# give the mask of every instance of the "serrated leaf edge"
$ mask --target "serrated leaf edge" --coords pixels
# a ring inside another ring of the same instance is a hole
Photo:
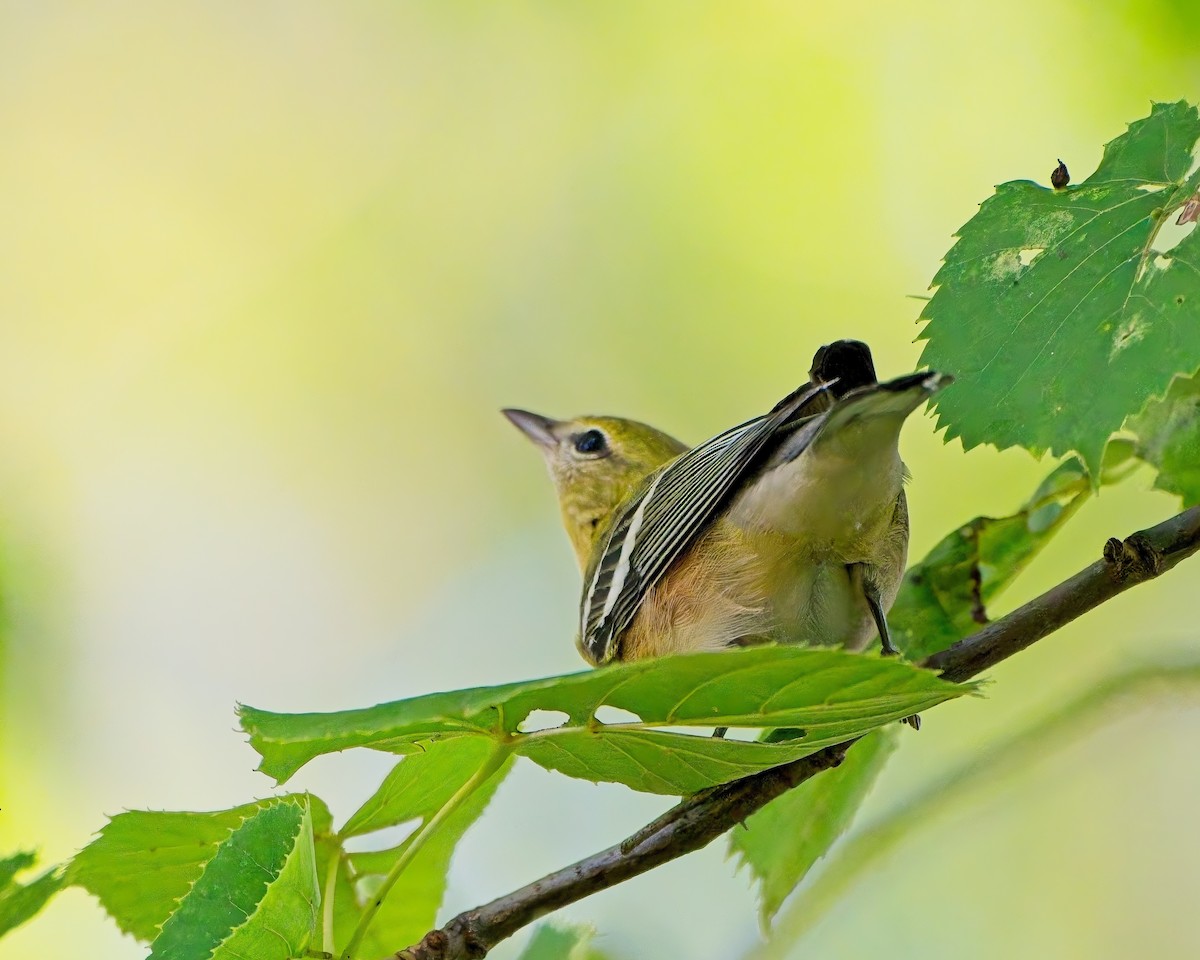
[[[305,814],[298,825],[297,833],[302,832],[306,817],[312,816],[307,802],[300,802],[298,794],[291,794],[281,797],[274,797],[255,802],[259,804],[259,808],[252,813],[247,813],[236,826],[231,827],[224,838],[215,846],[218,850],[230,837],[248,821],[276,802],[283,803],[292,803],[301,808]],[[199,873],[189,886],[188,891],[175,899],[175,907],[157,927],[158,933],[150,945],[153,953],[153,944],[161,934],[163,926],[176,912],[179,906],[205,874],[216,855],[215,851],[213,856],[208,859]],[[253,911],[240,923],[231,928],[207,956],[211,958],[220,947],[230,939],[236,931],[245,927],[257,913],[262,901],[260,900]],[[264,892],[264,898],[272,883],[276,881],[297,851],[294,842],[292,849],[285,858],[278,873],[268,882]]]

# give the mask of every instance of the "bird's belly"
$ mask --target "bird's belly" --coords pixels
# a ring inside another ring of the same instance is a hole
[[[774,638],[781,642],[794,644],[836,646],[861,650],[875,634],[875,626],[861,592],[853,585],[845,564],[838,562],[813,562],[809,559],[799,558],[793,561],[792,569],[778,572],[772,589],[768,590],[768,600],[774,623]]]
[[[637,615],[621,640],[620,659],[629,660],[762,642],[842,646],[859,649],[873,637],[876,630],[863,597],[853,588],[844,563],[831,558],[819,559],[792,551],[786,538],[750,536],[723,519],[648,593]]]
[[[775,616],[766,595],[761,560],[739,529],[719,521],[689,550],[647,594],[635,618],[621,639],[619,657],[625,660],[707,650],[717,650],[747,642],[775,639]]]

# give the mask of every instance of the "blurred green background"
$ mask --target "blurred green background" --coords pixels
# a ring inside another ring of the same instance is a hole
[[[0,8],[0,533],[6,634],[1,658],[0,851],[38,843],[49,860],[66,858],[121,808],[222,808],[272,791],[233,725],[235,700],[280,710],[328,709],[581,668],[571,641],[578,580],[538,457],[496,412],[512,404],[555,415],[601,412],[639,416],[694,442],[766,408],[804,377],[814,346],[843,335],[871,340],[882,376],[914,367],[919,301],[956,229],[1001,180],[1047,177],[1060,156],[1080,181],[1097,163],[1102,145],[1157,99],[1200,98],[1200,8],[1184,0],[855,3],[9,3]],[[1174,957],[1200,954],[1198,707],[1178,703],[1117,716],[1085,743],[1047,754],[918,833],[814,932],[796,957]],[[1108,605],[995,672],[988,698],[940,707],[906,743],[869,804],[874,811],[1116,664],[1197,646],[1192,566]],[[467,908],[615,840],[665,808],[662,800],[519,768],[456,857],[447,909]],[[598,924],[602,948],[624,958],[736,956],[757,940],[753,898],[719,845],[564,911]],[[960,520],[1016,508],[1048,468],[1023,453],[945,447],[920,416],[906,429],[915,558]],[[1101,543],[1175,512],[1145,473],[1091,503],[1005,600],[1010,607],[1098,556]],[[5,959],[144,956],[76,889],[0,944]],[[347,815],[390,764],[382,755],[348,755],[316,762],[295,779]]]

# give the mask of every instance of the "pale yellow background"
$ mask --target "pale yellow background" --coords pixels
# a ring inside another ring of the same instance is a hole
[[[0,524],[7,633],[3,664],[0,851],[38,844],[50,860],[66,858],[121,808],[219,808],[272,792],[234,725],[234,701],[283,710],[328,709],[581,668],[571,642],[577,580],[537,456],[495,411],[508,404],[560,415],[589,411],[637,415],[694,441],[764,409],[803,378],[814,346],[840,335],[870,339],[883,376],[913,368],[919,301],[956,229],[1001,180],[1047,177],[1060,156],[1082,180],[1108,140],[1157,100],[1200,99],[1200,18],[1187,0],[840,3],[452,3],[6,3],[0,6]],[[796,950],[803,957],[1180,957],[1200,954],[1199,709],[1186,703],[1119,716],[1083,745],[1054,752],[925,827]],[[874,811],[1108,668],[1164,650],[1196,651],[1196,562],[1141,588],[995,672],[988,698],[938,708],[906,743],[870,805]],[[664,808],[665,800],[558,778],[521,766],[455,859],[448,907],[468,907],[616,840]],[[754,900],[719,845],[564,911],[599,925],[603,947],[624,958],[736,956],[757,939]],[[916,556],[960,520],[1014,508],[1048,468],[1023,453],[944,448],[924,417],[906,429]],[[1095,558],[1103,541],[1174,512],[1146,474],[1093,502],[1005,601],[1013,604]],[[144,957],[79,890],[0,943],[4,960]],[[322,759],[296,777],[347,815],[389,764],[370,754]]]

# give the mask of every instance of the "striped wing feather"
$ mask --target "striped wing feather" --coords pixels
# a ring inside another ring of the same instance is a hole
[[[612,659],[618,637],[633,621],[647,593],[703,531],[721,505],[754,465],[766,445],[785,424],[829,408],[829,385],[807,384],[782,401],[768,414],[743,423],[691,449],[649,478],[624,508],[611,529],[595,566],[588,572],[581,604],[581,638],[585,648],[602,651],[598,659],[602,662]]]

